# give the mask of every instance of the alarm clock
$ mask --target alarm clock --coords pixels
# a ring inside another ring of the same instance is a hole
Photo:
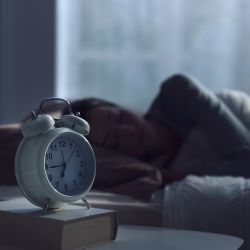
[[[31,117],[23,124],[22,129],[23,138],[18,147],[15,158],[15,173],[18,185],[25,197],[34,204],[43,208],[45,212],[49,208],[60,208],[62,204],[76,201],[82,199],[89,208],[88,203],[84,197],[93,184],[96,172],[96,164],[94,152],[89,142],[85,137],[89,132],[89,124],[83,119],[79,117],[79,113],[73,114],[70,103],[67,100],[59,98],[49,98],[42,101],[37,115],[33,110]],[[53,118],[51,115],[41,113],[44,103],[52,100],[64,102],[67,106],[68,114],[63,115],[60,119]]]

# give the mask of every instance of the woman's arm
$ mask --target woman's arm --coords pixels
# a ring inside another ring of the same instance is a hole
[[[244,150],[250,150],[250,132],[244,125],[218,97],[211,91],[207,89],[196,80],[190,77],[180,75],[176,75],[164,81],[160,92],[150,109],[149,114],[154,116],[159,120],[169,126],[181,136],[185,138],[195,126],[199,126],[207,137],[217,149],[220,154],[225,154],[225,155]]]
[[[235,115],[226,104],[217,97],[214,92],[210,91],[202,85],[194,78],[182,75],[175,75],[164,82],[160,92],[154,101],[147,115],[154,118],[172,128],[178,134],[186,139],[195,126],[199,127],[202,132],[214,148],[222,162],[227,162],[231,163],[222,165],[216,168],[212,165],[206,169],[201,166],[196,166],[196,169],[190,174],[202,174],[235,175],[250,176],[250,170],[249,166],[250,158],[250,134],[249,130]]]

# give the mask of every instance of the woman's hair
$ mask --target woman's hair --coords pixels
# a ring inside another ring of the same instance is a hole
[[[84,119],[87,119],[90,111],[95,108],[105,106],[113,106],[111,107],[117,106],[117,105],[111,102],[104,100],[100,98],[88,97],[90,98],[86,98],[73,101],[71,103],[72,110],[74,114],[77,112],[79,112],[81,117]]]

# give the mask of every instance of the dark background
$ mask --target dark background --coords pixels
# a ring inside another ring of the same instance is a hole
[[[43,98],[53,96],[55,87],[55,24],[55,0],[0,0],[0,92],[0,123],[18,122],[28,113],[40,103]]]

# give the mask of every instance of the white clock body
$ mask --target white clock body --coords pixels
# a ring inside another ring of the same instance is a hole
[[[33,136],[24,137],[17,150],[15,161],[15,170],[17,182],[24,196],[34,204],[41,207],[45,207],[47,203],[50,208],[57,208],[63,203],[69,203],[81,199],[89,190],[93,184],[96,172],[96,165],[94,153],[92,147],[84,136],[68,128],[63,127],[59,128],[52,127],[43,133]]]

